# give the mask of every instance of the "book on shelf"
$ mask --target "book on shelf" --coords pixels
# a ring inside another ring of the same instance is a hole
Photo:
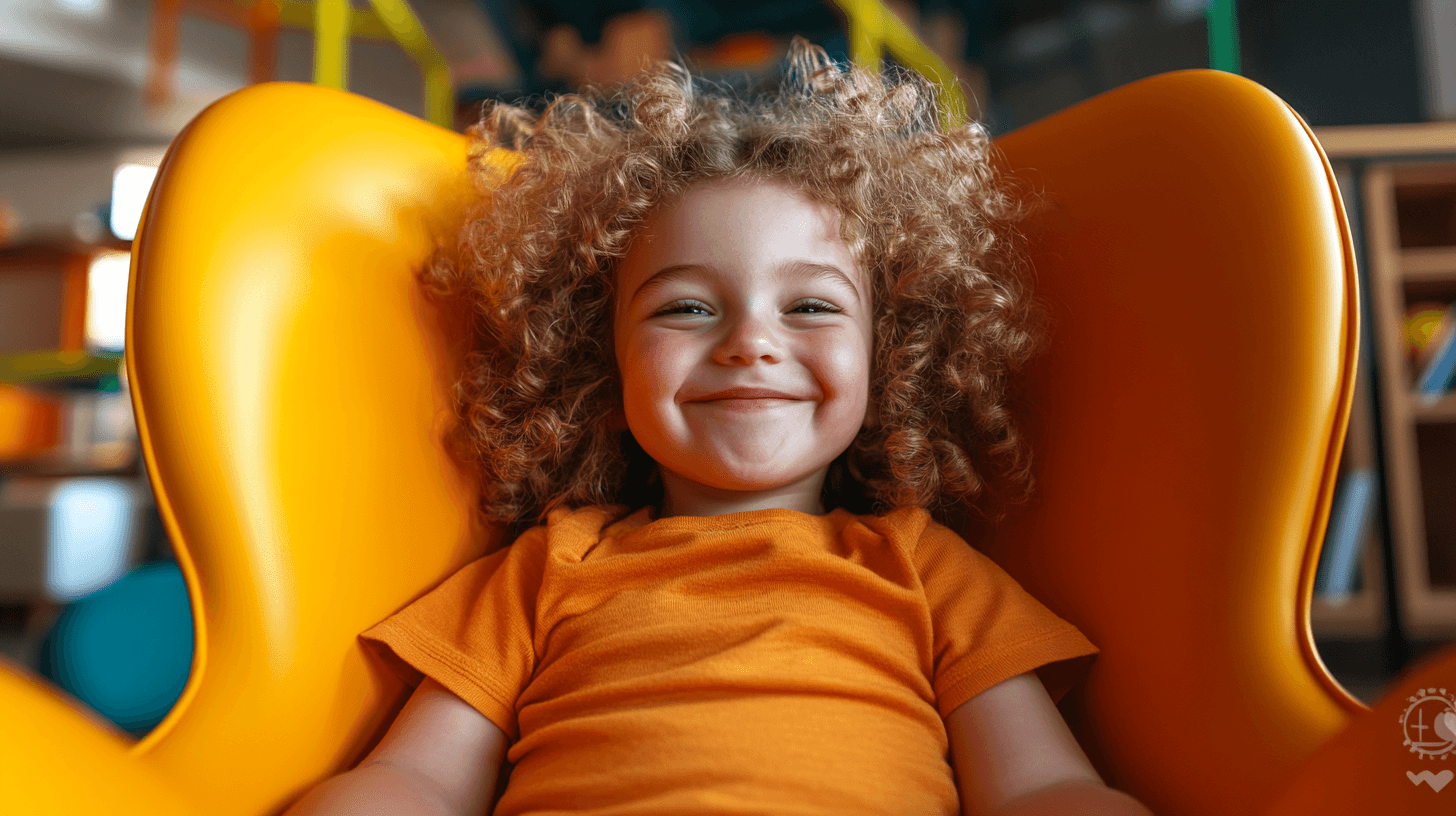
[[[1376,480],[1373,469],[1356,468],[1348,471],[1341,477],[1338,483],[1316,574],[1314,592],[1332,603],[1344,603],[1356,590],[1360,564],[1360,546],[1374,510]]]
[[[1418,399],[1424,404],[1430,405],[1440,401],[1447,393],[1456,374],[1456,302],[1443,309],[1418,350],[1415,362],[1418,373],[1416,387]]]

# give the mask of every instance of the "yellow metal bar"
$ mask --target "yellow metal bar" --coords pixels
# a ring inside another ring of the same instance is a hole
[[[886,43],[890,51],[910,68],[919,72],[941,87],[942,123],[948,128],[963,125],[967,118],[968,105],[964,94],[951,70],[899,17],[887,12],[884,14]]]
[[[879,2],[868,3],[858,0],[841,0],[840,4],[848,19],[851,59],[860,66],[877,73],[882,70],[883,40],[881,14],[886,11]]]
[[[406,0],[371,0],[376,13],[395,40],[414,60],[423,73],[427,119],[443,128],[453,127],[453,89],[448,64],[431,40]]]
[[[371,11],[353,9],[350,17],[349,32],[350,38],[392,39],[392,35],[379,16]],[[280,23],[291,27],[313,30],[315,23],[316,9],[315,3],[304,0],[280,0]],[[253,0],[239,0],[240,3],[249,4]]]
[[[350,18],[353,12],[349,0],[315,0],[314,36],[315,40],[314,83],[323,86],[347,91]]]
[[[453,83],[447,62],[432,41],[406,0],[372,0],[373,11],[354,10],[348,0],[279,0],[280,22],[285,25],[313,29],[315,37],[315,84],[347,90],[349,39],[353,37],[394,40],[420,68],[424,86],[426,119],[445,128],[453,127]]]
[[[940,87],[941,117],[943,127],[950,128],[964,124],[968,116],[968,102],[952,71],[934,52],[930,50],[900,18],[889,11],[880,0],[836,0],[848,20],[852,59],[858,64],[879,72],[881,55],[886,48],[902,63],[936,83]]]

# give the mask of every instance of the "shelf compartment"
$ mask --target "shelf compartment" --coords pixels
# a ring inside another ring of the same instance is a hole
[[[1415,306],[1430,307],[1456,304],[1456,265],[1450,271],[1439,277],[1434,272],[1415,279],[1405,273],[1400,288],[1402,300],[1399,306],[1400,324],[1398,328],[1400,339],[1399,343],[1404,360],[1405,388],[1410,392],[1406,413],[1417,421],[1441,420],[1450,416],[1454,408],[1446,400],[1451,396],[1449,392],[1440,402],[1431,405],[1418,392],[1416,386],[1422,377],[1423,369],[1417,366],[1417,359],[1406,351],[1404,318]],[[1456,262],[1456,250],[1443,250],[1442,252]],[[1403,274],[1410,268],[1402,265]],[[1434,353],[1433,347],[1426,353]],[[1403,258],[1410,253],[1402,253]]]
[[[1405,345],[1404,318],[1408,305],[1422,301],[1456,301],[1456,162],[1399,164],[1375,161],[1361,169],[1362,244],[1366,247],[1368,291],[1375,365],[1382,371],[1378,397],[1384,444],[1384,476],[1394,573],[1392,579],[1406,635],[1416,638],[1445,639],[1456,635],[1456,564],[1448,564],[1447,539],[1456,534],[1456,521],[1445,508],[1456,506],[1447,478],[1456,479],[1456,441],[1445,436],[1455,424],[1444,419],[1456,410],[1451,394],[1429,407],[1414,395],[1415,367]]]
[[[1417,446],[1425,532],[1424,546],[1429,584],[1432,589],[1456,591],[1456,423],[1423,423],[1416,426]]]
[[[1402,250],[1443,247],[1449,250],[1456,249],[1456,169],[1449,165],[1416,165],[1398,168],[1392,175],[1397,234],[1397,247]]]

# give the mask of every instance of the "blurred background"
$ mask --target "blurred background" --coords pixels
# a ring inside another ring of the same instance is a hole
[[[411,0],[413,24],[393,31],[365,0],[354,0],[347,50],[325,55],[314,3],[303,0],[0,0],[0,655],[42,674],[123,728],[140,736],[157,723],[180,694],[190,665],[192,633],[185,588],[148,486],[122,366],[130,241],[158,163],[170,140],[206,105],[254,81],[318,79],[463,131],[488,99],[537,101],[588,83],[609,84],[633,74],[647,60],[678,57],[709,76],[773,71],[793,34],[803,35],[843,61],[855,57],[851,18],[865,7],[892,13],[913,36],[913,46],[883,58],[938,75],[995,134],[1005,133],[1110,89],[1161,72],[1210,66],[1241,73],[1275,91],[1315,127],[1337,169],[1362,259],[1362,287],[1379,274],[1395,275],[1394,301],[1372,313],[1367,293],[1361,381],[1315,597],[1314,625],[1322,656],[1347,689],[1371,703],[1400,669],[1456,637],[1456,410],[1441,359],[1451,355],[1456,266],[1456,0],[1076,0],[891,0],[885,4],[815,0]],[[1364,225],[1384,217],[1399,226],[1392,246],[1369,245]],[[1417,391],[1427,395],[1415,412],[1395,408]]]

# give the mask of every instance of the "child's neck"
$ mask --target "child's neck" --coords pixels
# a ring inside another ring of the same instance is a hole
[[[823,515],[825,511],[821,499],[821,493],[827,469],[795,482],[762,491],[736,491],[719,489],[697,483],[665,470],[662,472],[664,496],[660,517],[679,516],[712,516],[776,508],[793,510],[812,515]]]

